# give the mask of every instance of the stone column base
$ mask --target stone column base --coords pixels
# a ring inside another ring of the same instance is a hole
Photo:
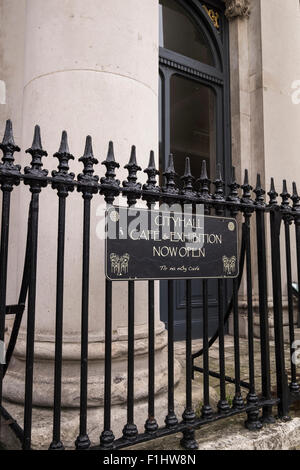
[[[247,312],[244,306],[240,306],[239,325],[240,338],[248,338],[248,317]],[[283,302],[283,321],[284,341],[289,343],[289,327],[288,310],[288,306],[286,302]],[[254,310],[253,320],[254,336],[256,338],[260,338],[260,321],[258,307],[255,305]],[[269,337],[270,341],[275,339],[274,330],[274,321],[273,310],[272,306],[269,306],[268,318],[269,320]],[[232,335],[234,334],[233,322],[233,318],[232,313],[229,319],[229,334]],[[294,327],[297,328],[297,315],[298,313],[296,305],[294,308]]]
[[[48,341],[39,341],[35,341],[35,353],[33,391],[33,405],[40,407],[53,407],[54,383],[54,363],[55,343]],[[63,342],[62,380],[62,408],[78,408],[80,404],[80,342]],[[103,406],[104,398],[104,371],[105,345],[104,341],[89,342],[88,391],[88,407]],[[122,332],[112,341],[112,405],[123,405],[127,397],[127,337]],[[21,335],[18,342],[4,382],[3,396],[10,401],[17,403],[24,403],[26,343],[25,337]],[[148,343],[147,330],[137,327],[135,342],[135,400],[140,400],[148,396]],[[167,333],[162,322],[156,328],[155,349],[155,391],[158,395],[167,389]]]

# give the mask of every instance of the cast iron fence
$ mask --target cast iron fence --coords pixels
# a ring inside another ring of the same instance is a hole
[[[105,316],[105,352],[104,425],[98,446],[92,448],[105,449],[120,448],[179,432],[183,433],[182,446],[187,449],[197,448],[194,432],[204,424],[241,413],[247,413],[246,427],[250,429],[260,429],[264,423],[273,422],[272,409],[276,405],[280,419],[289,419],[289,408],[292,401],[300,398],[293,355],[295,351],[294,314],[290,228],[295,224],[298,276],[300,280],[300,199],[294,182],[292,196],[288,193],[286,181],[284,181],[280,205],[272,178],[268,204],[258,174],[254,200],[246,169],[244,182],[241,186],[236,182],[234,168],[226,196],[221,168],[218,164],[212,194],[204,160],[200,177],[194,186],[188,157],[180,189],[177,184],[172,155],[164,175],[165,183],[160,188],[155,180],[158,174],[152,151],[146,172],[148,178],[143,187],[137,180],[137,172],[142,170],[137,164],[134,146],[129,162],[125,167],[128,171],[128,179],[121,185],[114,172],[119,166],[114,157],[113,144],[109,143],[108,157],[102,163],[106,168],[105,176],[100,179],[94,173],[94,165],[98,163],[93,154],[91,137],[87,136],[84,154],[79,160],[83,165],[83,172],[76,177],[69,170],[68,161],[74,159],[69,150],[66,131],[63,132],[59,151],[53,155],[59,160],[58,171],[53,171],[51,177],[43,167],[42,158],[48,154],[41,146],[40,129],[36,125],[32,145],[26,152],[32,156],[30,166],[23,169],[14,163],[14,153],[21,150],[14,142],[11,121],[7,121],[4,138],[0,145],[3,155],[0,167],[0,181],[2,193],[2,208],[0,274],[0,341],[5,339],[5,315],[14,313],[15,317],[6,354],[6,364],[0,366],[0,400],[2,415],[6,418],[11,418],[2,404],[2,383],[13,353],[27,299],[27,338],[24,409],[24,423],[22,427],[13,420],[11,425],[21,440],[24,449],[31,449],[35,318],[36,302],[37,262],[38,254],[37,246],[39,215],[39,199],[42,189],[48,186],[57,191],[58,201],[58,226],[55,355],[53,423],[53,438],[49,449],[64,449],[61,438],[62,351],[63,329],[64,265],[66,198],[75,189],[83,195],[83,245],[81,328],[80,418],[79,434],[74,446],[78,449],[91,449],[87,426],[88,370],[88,325],[89,309],[90,211],[91,199],[100,193],[108,205],[112,205],[119,194],[127,198],[128,206],[133,206],[139,198],[144,200],[148,208],[159,201],[169,204],[204,204],[205,213],[223,217],[225,212],[236,218],[239,213],[243,217],[239,267],[239,277],[232,281],[232,296],[226,310],[223,306],[225,279],[218,279],[218,329],[211,339],[208,335],[208,279],[203,279],[203,349],[192,356],[192,286],[190,278],[186,282],[186,406],[181,420],[176,414],[176,404],[174,398],[174,305],[173,300],[174,280],[168,280],[168,406],[164,427],[159,427],[155,417],[155,387],[154,280],[148,281],[148,336],[149,346],[148,415],[143,433],[139,432],[134,420],[134,303],[135,281],[128,281],[128,363],[127,386],[127,418],[122,437],[115,439],[111,425],[112,339],[112,281],[106,279]],[[6,305],[10,210],[11,192],[22,182],[28,186],[31,193],[25,262],[19,300],[16,305]],[[267,214],[270,222],[273,300],[277,392],[272,394],[271,383],[267,284],[266,225]],[[246,277],[248,326],[249,381],[241,380],[238,295],[243,273]],[[289,328],[291,382],[288,383],[284,352],[280,232],[282,221],[284,226]],[[254,351],[252,281],[254,275],[258,277],[261,360],[259,365],[254,363]],[[224,345],[225,326],[231,312],[233,316],[235,372],[234,378],[226,376]],[[204,401],[200,417],[194,413],[192,398],[192,376],[198,372],[203,373]],[[220,399],[216,410],[211,407],[209,390],[210,376],[219,379]],[[218,339],[219,345],[219,371],[211,371],[209,365],[209,348]],[[255,218],[257,267],[253,270],[250,224]],[[231,407],[226,396],[226,383],[235,384],[235,394]],[[261,370],[261,394],[256,393],[255,370],[258,366]],[[195,359],[203,354],[203,369],[195,365]],[[241,388],[248,390],[246,401],[242,397]],[[298,296],[298,313],[300,310],[300,297]]]

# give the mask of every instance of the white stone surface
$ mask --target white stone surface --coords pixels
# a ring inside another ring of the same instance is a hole
[[[22,147],[21,163],[27,166],[31,158],[23,151],[31,145],[34,124],[40,124],[43,146],[48,152],[48,157],[44,159],[44,166],[50,171],[56,168],[58,162],[52,156],[58,149],[62,129],[68,130],[70,150],[76,158],[70,169],[77,174],[82,171],[82,164],[76,160],[83,154],[86,134],[92,136],[95,157],[101,162],[105,159],[109,140],[114,140],[116,158],[121,166],[118,177],[121,181],[127,177],[127,171],[122,168],[129,160],[131,144],[136,144],[138,162],[144,169],[147,165],[150,149],[154,150],[157,158],[158,128],[158,10],[156,1],[122,0],[71,0],[27,0],[26,5],[25,38],[25,59],[23,88]],[[57,238],[57,195],[49,188],[42,191],[40,199],[36,317],[36,352],[34,400],[37,404],[42,400],[44,405],[53,401],[50,393],[45,397],[43,384],[53,384],[53,350],[55,319],[56,260]],[[82,241],[82,225],[83,205],[81,195],[75,193],[67,199],[67,211],[65,263],[64,342],[68,343],[76,362],[80,357]],[[96,237],[96,227],[104,210],[103,197],[98,195],[92,200],[89,326],[89,342],[99,349],[97,371],[103,374],[103,358],[100,353],[104,338],[104,241]],[[126,368],[127,307],[127,283],[113,283],[113,339],[121,342],[122,360],[117,360],[116,373]],[[137,339],[143,340],[146,349],[148,313],[147,283],[143,282],[136,285],[135,331]],[[18,265],[17,286],[21,281],[26,234],[28,204],[30,195],[28,187],[20,189],[20,209],[18,227]],[[24,379],[21,366],[26,326],[25,315],[15,360],[14,382],[21,386]],[[166,368],[165,337],[159,317],[158,294],[156,300],[156,329],[163,341],[157,341],[157,349],[162,368]],[[147,361],[145,355],[142,361],[137,361],[136,374],[146,374]],[[90,381],[99,384],[99,380],[93,372],[93,361],[90,366]],[[78,361],[74,371],[70,365],[69,373],[78,380]],[[105,168],[99,164],[95,172],[104,176]],[[71,391],[69,405],[74,401]],[[145,174],[141,173],[141,180],[145,182]],[[8,385],[7,393],[14,394]],[[40,358],[40,351],[44,351],[44,357]],[[16,385],[16,398],[19,392]]]

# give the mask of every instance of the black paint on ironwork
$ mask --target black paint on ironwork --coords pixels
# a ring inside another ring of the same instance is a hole
[[[42,157],[47,155],[41,144],[40,128],[36,125],[32,145],[27,151],[32,157],[31,163],[22,173],[20,166],[14,164],[14,152],[20,150],[13,141],[11,121],[7,121],[3,142],[0,145],[3,155],[0,167],[0,183],[3,196],[2,200],[0,278],[0,332],[3,339],[6,313],[16,315],[7,351],[7,364],[1,366],[0,388],[14,350],[26,302],[28,297],[27,342],[25,380],[24,427],[13,422],[15,431],[22,440],[23,449],[31,449],[33,395],[34,346],[38,249],[39,199],[42,189],[48,186],[58,193],[58,211],[54,391],[53,422],[53,437],[49,448],[56,450],[65,448],[61,438],[62,346],[63,338],[62,331],[64,303],[64,261],[66,210],[66,198],[71,196],[75,188],[83,195],[83,240],[81,249],[83,253],[81,323],[80,423],[76,449],[91,449],[87,419],[88,393],[87,382],[88,370],[89,271],[90,249],[91,199],[101,194],[109,206],[120,193],[132,207],[139,198],[145,201],[149,218],[154,203],[203,204],[206,212],[222,220],[227,212],[237,219],[237,225],[241,227],[241,244],[239,260],[239,276],[227,286],[231,299],[228,305],[224,305],[225,279],[218,279],[218,330],[209,338],[208,292],[209,280],[203,279],[203,349],[192,355],[192,322],[193,288],[191,279],[186,279],[185,330],[186,343],[185,366],[186,403],[182,421],[176,415],[174,364],[174,311],[175,307],[174,280],[167,278],[168,290],[168,397],[165,422],[163,427],[155,417],[155,280],[148,280],[148,410],[145,419],[145,432],[139,432],[134,421],[135,395],[134,385],[135,357],[134,304],[135,280],[128,281],[128,360],[127,383],[127,417],[122,436],[115,439],[112,423],[112,336],[114,281],[105,280],[105,361],[104,384],[104,424],[99,423],[100,444],[92,448],[103,449],[117,449],[179,432],[183,433],[182,444],[187,449],[196,448],[195,431],[205,424],[239,414],[247,414],[246,427],[258,430],[264,422],[273,422],[272,410],[276,405],[280,419],[289,419],[289,407],[292,402],[299,399],[299,385],[297,381],[297,364],[293,361],[295,332],[294,327],[295,307],[293,303],[292,276],[294,258],[300,272],[300,200],[295,182],[291,197],[284,179],[280,206],[273,178],[269,194],[269,204],[265,204],[265,193],[258,174],[254,200],[247,170],[241,190],[233,171],[228,194],[225,199],[221,167],[217,167],[214,182],[214,193],[210,194],[210,184],[204,163],[197,187],[187,158],[181,188],[177,186],[172,155],[165,173],[165,184],[161,188],[156,181],[157,173],[153,151],[146,171],[148,178],[143,187],[137,180],[138,165],[134,146],[127,166],[128,177],[121,187],[114,171],[120,166],[115,160],[112,142],[105,161],[106,173],[101,179],[94,172],[94,166],[97,162],[93,154],[91,138],[87,137],[84,155],[80,160],[84,166],[83,172],[76,178],[69,170],[69,161],[73,159],[68,147],[67,134],[63,132],[59,150],[55,155],[59,162],[58,169],[49,176],[43,166]],[[27,240],[23,275],[18,304],[6,305],[7,275],[9,248],[10,198],[11,191],[21,182],[28,186],[31,194],[28,216]],[[246,282],[248,329],[249,380],[241,380],[239,338],[239,310],[238,296],[243,274]],[[277,392],[271,393],[267,256],[266,220],[270,222],[272,272],[271,273],[274,320]],[[226,376],[224,336],[229,314],[233,312],[235,365],[234,377]],[[253,276],[258,277],[261,358],[259,363],[254,363],[254,327]],[[280,276],[286,271],[290,349],[287,361],[284,354],[283,313],[282,299],[284,286]],[[193,397],[192,380],[195,373],[203,373],[204,400],[201,417],[196,416],[194,406],[197,396]],[[219,402],[216,411],[211,405],[209,382],[212,376],[220,382]],[[210,370],[210,347],[219,339],[219,371]],[[226,399],[226,383],[235,384],[235,395],[231,407]],[[284,228],[285,262],[281,267],[280,234]],[[258,394],[255,376],[259,367],[262,378],[262,395]],[[296,255],[289,235],[292,223],[296,227]],[[242,399],[241,387],[248,391],[246,404]],[[203,368],[195,361],[203,354]],[[256,232],[252,235],[251,224],[256,221]],[[257,251],[257,263],[254,265],[253,249]],[[292,373],[289,385],[287,378],[288,367]],[[1,415],[7,416],[5,409],[0,407]],[[242,215],[244,221],[241,225],[238,213]]]

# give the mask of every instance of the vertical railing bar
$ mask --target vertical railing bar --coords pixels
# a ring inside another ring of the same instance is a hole
[[[297,268],[297,272],[298,286],[300,286],[300,219],[299,214],[296,214],[295,221],[295,228],[296,244],[296,248]],[[300,295],[298,295],[298,313],[297,324],[297,328],[300,328]]]
[[[246,256],[246,271],[247,293],[248,331],[248,344],[249,366],[249,392],[247,396],[247,405],[255,405],[258,403],[258,399],[255,388],[255,375],[254,352],[254,339],[253,316],[252,282],[252,271],[251,248],[250,218],[252,214],[245,212],[245,221],[244,228],[245,232]],[[254,410],[248,412],[248,418],[244,425],[250,430],[257,430],[262,428],[262,424],[259,418],[259,410]]]
[[[152,281],[148,281],[148,418],[145,424],[145,430],[150,433],[155,431],[159,428],[155,419],[155,374],[155,325],[154,310],[155,294],[154,287],[155,289],[154,281],[150,280]]]
[[[69,167],[68,162],[75,158],[70,154],[68,144],[67,132],[63,130],[59,150],[53,156],[59,159],[58,171],[54,170],[52,173],[52,189],[57,189],[57,194],[59,199],[58,216],[57,254],[56,298],[56,315],[55,338],[55,360],[54,383],[54,399],[53,422],[53,439],[49,448],[51,450],[63,450],[64,448],[61,438],[61,414],[62,392],[62,363],[63,357],[62,353],[63,335],[63,318],[64,296],[64,267],[65,245],[66,207],[66,200],[69,190],[71,193],[74,189],[73,181],[75,176],[73,173],[68,173]]]
[[[256,228],[257,250],[258,283],[259,287],[259,306],[260,328],[261,365],[261,384],[263,397],[267,400],[271,399],[271,387],[270,364],[269,333],[268,306],[267,272],[266,255],[265,215],[265,207],[264,196],[265,192],[261,186],[260,174],[257,177],[257,184],[255,189],[256,197]],[[272,415],[272,406],[263,406],[262,422],[268,424],[274,423],[275,421]]]
[[[292,393],[298,393],[300,388],[297,382],[296,373],[296,365],[293,359],[293,356],[296,350],[294,346],[295,337],[294,326],[294,313],[293,298],[292,275],[291,253],[290,242],[290,226],[292,221],[290,216],[284,216],[285,234],[286,269],[287,281],[288,304],[289,326],[290,353],[291,374],[291,378],[290,389]]]
[[[188,449],[197,449],[198,445],[195,439],[194,429],[190,426],[194,423],[196,417],[193,409],[192,400],[192,279],[185,280],[186,288],[186,405],[185,409],[183,413],[183,420],[186,425],[186,428],[183,432],[183,437],[181,440],[181,444],[183,448]]]
[[[26,356],[25,379],[24,419],[24,433],[23,450],[29,450],[31,447],[32,412],[33,394],[33,374],[34,352],[35,319],[36,301],[36,284],[37,262],[38,227],[39,201],[39,193],[34,192],[32,195],[31,206],[31,233],[30,254],[31,262],[29,280],[28,307],[26,343]]]
[[[210,405],[209,386],[209,346],[208,327],[209,323],[208,312],[208,280],[204,279],[202,283],[203,287],[203,367],[204,371],[203,378],[203,398],[202,417],[207,420],[211,419],[213,414],[212,409]]]
[[[113,442],[115,437],[111,429],[111,395],[112,363],[112,281],[106,279],[105,286],[105,372],[104,395],[104,429],[100,437],[100,444],[103,449],[109,449],[113,448]]]
[[[127,423],[124,427],[123,431],[123,435],[124,439],[129,440],[135,440],[137,436],[138,432],[137,427],[134,423],[134,312],[135,304],[134,300],[135,292],[135,283],[131,279],[128,283],[128,353],[127,376]]]
[[[40,130],[39,126],[35,126],[32,146],[25,151],[32,156],[31,166],[25,168],[25,172],[30,178],[24,183],[30,185],[31,197],[30,237],[29,246],[30,269],[29,278],[28,303],[27,323],[26,344],[25,388],[24,409],[24,432],[23,449],[28,451],[31,447],[32,419],[33,391],[33,377],[34,355],[35,320],[36,308],[36,292],[37,270],[38,229],[39,213],[39,196],[42,187],[47,187],[47,182],[46,178],[49,171],[42,169],[42,157],[47,156],[47,152],[42,149]]]
[[[30,266],[31,262],[30,255],[31,231],[31,202],[30,202],[28,214],[27,232],[26,249],[22,279],[21,287],[18,301],[18,305],[24,304],[24,309],[28,291],[29,281]],[[19,330],[21,323],[23,315],[19,314],[15,319],[11,333],[10,340],[7,348],[6,355],[6,363],[4,366],[4,374],[5,374],[9,365],[14,349],[18,336]]]
[[[224,279],[218,279],[218,319],[219,341],[219,359],[220,381],[220,399],[218,403],[218,410],[221,414],[225,414],[229,412],[230,408],[229,404],[226,398],[226,389],[225,366],[225,351],[224,334],[225,336],[224,327]]]
[[[277,394],[280,399],[278,407],[278,414],[281,419],[285,421],[289,420],[289,402],[288,383],[285,368],[284,340],[283,335],[282,301],[281,272],[280,249],[280,238],[281,214],[278,207],[274,207],[276,208],[270,212],[271,247],[272,269],[273,300],[274,320],[275,346],[276,371],[277,385]]]
[[[101,434],[100,439],[100,446],[105,449],[109,449],[113,448],[113,444],[115,437],[111,428],[111,404],[112,370],[112,287],[113,289],[112,281],[106,279],[105,296],[105,368],[104,391],[104,429]],[[102,163],[106,168],[106,176],[101,178],[101,184],[112,186],[113,184],[113,189],[109,187],[103,190],[100,190],[100,194],[104,194],[104,198],[108,208],[113,204],[115,197],[119,192],[119,180],[115,180],[115,169],[119,167],[119,164],[115,161],[113,143],[111,140],[109,143],[107,157]],[[108,238],[109,233],[105,234]]]
[[[168,280],[168,344],[168,413],[165,420],[166,427],[171,427],[177,424],[178,420],[175,413],[174,406],[174,280]]]
[[[6,191],[2,189],[2,207],[1,230],[0,264],[0,340],[4,343],[5,329],[6,301],[7,279],[8,257],[9,226],[10,212],[10,199],[11,195],[10,191]],[[5,365],[1,363],[0,366],[0,406],[2,406],[2,394],[4,371]]]
[[[90,209],[91,201],[90,197],[84,194],[83,233],[82,269],[82,291],[81,314],[81,355],[80,378],[80,415],[79,434],[76,440],[75,445],[78,450],[90,448],[90,441],[87,432],[87,405],[88,383],[88,324],[89,302],[89,275],[90,253]]]
[[[128,410],[127,420],[128,424],[133,424],[134,418],[134,298],[135,292],[134,285],[134,281],[129,281],[128,284],[128,385],[127,394]]]
[[[233,281],[233,306],[234,340],[234,358],[235,380],[235,395],[233,399],[233,408],[240,409],[242,410],[244,407],[244,403],[241,395],[240,376],[240,351],[239,328],[239,321],[238,298],[238,280],[236,277]]]
[[[219,353],[220,397],[217,406],[219,414],[225,414],[230,411],[230,407],[226,397],[225,353],[225,343],[224,339],[225,333],[224,320],[224,305],[225,283],[223,279],[218,279],[217,286],[218,294],[217,292],[218,300],[218,328],[216,338],[218,334]],[[212,198],[217,202],[224,202],[224,182],[222,176],[222,172],[220,162],[216,169],[216,178],[214,182],[215,192]],[[224,216],[224,207],[221,205],[216,205],[215,210],[217,216]]]
[[[238,292],[239,288],[238,278],[237,277],[233,279],[233,317],[234,339],[234,358],[235,380],[235,393],[232,405],[234,409],[241,410],[244,408],[244,403],[241,395],[240,376],[240,349],[239,326]],[[239,191],[240,185],[236,182],[235,167],[232,167],[232,175],[231,180],[228,186],[230,190],[227,200],[229,203],[228,207],[230,211],[231,216],[235,218],[239,212],[240,208],[239,206],[241,201],[239,197]]]
[[[19,147],[15,145],[11,120],[7,119],[3,139],[0,144],[0,148],[3,154],[0,166],[0,182],[2,194],[1,232],[0,247],[0,340],[4,345],[5,333],[6,299],[7,292],[8,249],[9,239],[10,208],[11,198],[11,194],[14,185],[18,186],[20,182],[21,170],[20,165],[14,165],[14,153],[20,151]],[[3,390],[3,380],[7,367],[4,363],[7,362],[7,354],[4,361],[3,356],[0,366],[0,407],[2,406]],[[4,347],[2,351],[4,355]]]
[[[78,192],[82,192],[83,202],[83,230],[82,253],[82,272],[81,327],[81,353],[80,376],[80,409],[79,434],[75,442],[76,449],[83,450],[90,448],[90,441],[87,430],[88,370],[88,341],[89,333],[88,329],[89,321],[89,282],[90,260],[90,236],[91,202],[93,195],[97,193],[98,189],[98,182],[99,176],[93,175],[94,171],[93,165],[98,163],[98,159],[94,158],[91,136],[87,136],[86,139],[84,154],[78,160],[84,164],[83,173],[79,174],[77,178],[79,183],[77,188]]]
[[[65,224],[66,202],[66,198],[62,195],[59,199],[58,220],[58,233],[57,256],[57,281],[56,304],[56,316],[55,339],[55,361],[54,384],[54,400],[53,423],[53,439],[49,449],[56,450],[60,450],[64,449],[63,443],[61,441],[61,396],[62,364],[62,352],[63,330],[63,301],[64,279],[64,260],[65,238]]]

